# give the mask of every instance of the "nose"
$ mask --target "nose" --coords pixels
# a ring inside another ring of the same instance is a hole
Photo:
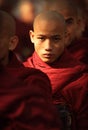
[[[52,44],[50,39],[47,39],[45,45],[45,50],[47,51],[51,51],[52,49]]]
[[[65,33],[66,38],[67,37],[69,36],[69,32],[67,30]]]
[[[71,31],[71,26],[70,28],[68,24],[66,27],[66,33],[69,35]]]
[[[69,30],[66,30],[65,35],[65,36],[67,39],[71,37],[71,34]]]

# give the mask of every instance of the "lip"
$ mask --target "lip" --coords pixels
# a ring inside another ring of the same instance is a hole
[[[53,56],[53,54],[43,54],[43,55],[45,58],[49,58]]]

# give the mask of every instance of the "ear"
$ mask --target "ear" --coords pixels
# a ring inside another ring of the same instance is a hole
[[[78,38],[82,36],[83,32],[85,29],[85,20],[81,18],[79,18],[77,24],[78,24],[77,37]]]
[[[9,50],[13,51],[16,47],[18,43],[19,40],[17,36],[15,35],[16,36],[12,36],[10,39],[9,46]]]
[[[68,37],[69,35],[66,29],[64,36],[64,43],[65,47],[69,46],[70,43],[68,41]]]
[[[86,30],[85,29],[85,24],[86,26],[85,21],[84,19],[79,19],[78,22],[78,24],[82,31]]]
[[[34,33],[31,29],[29,32],[29,35],[32,43],[34,43]]]

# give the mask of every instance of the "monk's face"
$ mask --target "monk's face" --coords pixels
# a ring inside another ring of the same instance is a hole
[[[63,10],[59,11],[64,17],[66,22],[67,31],[67,35],[66,46],[70,45],[73,40],[74,42],[75,37],[76,38],[78,26],[78,21],[76,16],[75,16],[73,11],[69,10],[64,10],[62,11]]]
[[[4,33],[0,33],[0,62],[2,60],[6,60],[8,58],[9,48],[9,40],[10,40],[8,35],[5,34],[7,33],[2,32]]]
[[[0,63],[2,63],[4,65],[8,64],[9,60],[9,51],[13,51],[15,48],[18,42],[18,37],[14,35],[12,36],[7,32],[9,31],[2,31],[2,33],[0,33]]]
[[[35,50],[39,56],[42,60],[43,61],[46,63],[51,63],[55,61],[58,57],[60,57],[64,50],[64,45],[65,31],[65,27],[62,26],[64,25],[60,22],[54,20],[52,21],[40,20],[36,25],[34,28],[34,32],[30,32],[32,42],[34,43]]]
[[[34,6],[31,2],[27,1],[23,1],[19,7],[20,17],[21,20],[26,23],[32,23],[34,19],[35,15],[35,10]]]

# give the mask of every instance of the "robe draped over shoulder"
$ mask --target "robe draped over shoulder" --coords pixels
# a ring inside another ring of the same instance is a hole
[[[52,102],[52,92],[49,79],[48,78],[44,73],[39,70],[31,68],[27,68],[20,64],[19,61],[18,62],[16,58],[13,54],[12,59],[11,61],[11,58],[9,64],[5,67],[1,65],[0,66],[0,130],[44,130],[61,130],[62,124],[61,126],[61,122],[58,116],[57,115],[57,111]],[[15,58],[15,62],[14,60]]]
[[[47,64],[42,61],[39,57],[35,51],[32,57],[28,58],[26,62],[24,62],[24,65],[28,67],[31,67],[39,69],[45,73],[46,73],[49,78],[51,82],[52,87],[52,91],[53,101],[55,105],[64,104],[66,104],[69,108],[70,110],[73,114],[74,121],[71,123],[73,123],[72,130],[76,130],[77,127],[77,129],[78,130],[83,130],[85,127],[85,130],[87,130],[88,128],[88,102],[87,98],[88,94],[88,69],[86,65],[82,63],[72,56],[69,52],[65,50],[63,54],[55,62],[51,64]],[[77,122],[75,122],[75,117],[76,119]],[[75,125],[76,127],[74,127],[74,123]]]

